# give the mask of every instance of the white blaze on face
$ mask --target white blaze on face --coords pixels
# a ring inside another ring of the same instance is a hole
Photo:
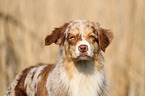
[[[92,53],[91,46],[88,41],[85,40],[85,35],[84,37],[86,29],[85,28],[85,24],[80,24],[80,29],[79,27],[80,31],[79,29],[80,32],[78,33],[81,33],[81,42],[80,40],[76,46],[75,51],[76,56],[78,57],[79,56],[81,52],[79,50],[79,46],[81,45],[85,45],[89,48],[88,49],[86,52],[88,56],[92,56]]]
[[[91,25],[92,27],[92,22],[91,22],[84,20],[76,20],[72,22],[68,25],[68,27],[66,31],[65,30],[66,38],[68,37],[68,33],[71,32],[69,33],[74,32],[76,33],[74,34],[79,34],[80,37],[81,35],[81,42],[80,40],[76,42],[76,45],[73,51],[75,52],[72,52],[72,57],[74,58],[78,58],[76,57],[82,56],[80,55],[84,52],[80,52],[79,47],[81,45],[86,45],[87,46],[87,50],[84,54],[87,56],[85,57],[83,58],[89,59],[87,58],[86,57],[92,57],[93,56],[92,49],[93,49],[91,45],[92,44],[88,44],[90,43],[88,42],[86,37],[88,36],[86,36],[89,31],[92,30]],[[67,45],[67,42],[66,43]]]
[[[86,52],[88,56],[92,56],[92,52],[90,44],[83,38],[85,37],[82,37],[82,41],[78,42],[77,46],[76,44],[75,52],[76,56],[79,56],[81,52],[79,50],[79,46],[81,45],[85,45],[89,48],[88,49]]]

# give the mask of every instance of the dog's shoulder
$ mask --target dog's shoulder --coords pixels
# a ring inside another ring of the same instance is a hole
[[[14,95],[15,93],[15,96],[25,96],[29,94],[30,95],[35,95],[33,94],[39,93],[39,92],[41,89],[41,93],[42,91],[45,87],[46,86],[44,86],[47,80],[47,78],[50,72],[51,72],[55,65],[53,64],[46,64],[48,65],[40,63],[35,66],[33,66],[26,68],[21,72],[17,75],[14,81],[8,89],[9,90],[5,93],[8,95]],[[38,85],[39,87],[40,89],[38,89]],[[38,90],[36,91],[34,91],[34,90]],[[44,88],[42,88],[43,86]],[[32,93],[32,89],[33,91]],[[37,93],[33,93],[35,92]]]

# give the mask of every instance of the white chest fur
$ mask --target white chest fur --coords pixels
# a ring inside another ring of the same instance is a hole
[[[48,81],[46,85],[47,90],[50,95],[51,96],[61,96],[60,94],[65,94],[67,96],[100,96],[101,92],[102,94],[102,89],[104,86],[103,81],[104,83],[105,78],[103,74],[103,70],[101,71],[97,71],[97,69],[91,64],[85,65],[81,66],[83,65],[76,66],[76,69],[72,71],[72,75],[71,79],[65,70],[65,66],[64,68],[63,64],[58,64],[58,66],[56,66],[49,76],[50,77],[46,80]],[[56,93],[60,93],[58,94],[60,95],[56,94]],[[60,91],[62,92],[59,92]],[[62,93],[63,92],[65,93]]]
[[[100,86],[101,87],[103,83],[102,81],[103,79],[104,78],[102,74],[96,70],[87,68],[83,70],[79,70],[79,71],[77,70],[75,71],[72,78],[69,83],[70,90],[71,94],[71,96],[99,96],[99,92],[100,94],[101,92]]]

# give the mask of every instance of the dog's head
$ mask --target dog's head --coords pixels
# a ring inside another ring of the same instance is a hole
[[[84,60],[92,60],[95,56],[96,54],[100,54],[100,52],[101,50],[105,52],[106,47],[108,46],[113,38],[113,35],[111,31],[106,29],[101,28],[98,23],[90,22],[92,21],[82,20],[75,20],[65,24],[59,28],[55,28],[55,29],[52,33],[52,34],[47,36],[45,40],[45,45],[49,45],[53,43],[59,44],[63,49],[66,55],[72,59],[77,61]]]

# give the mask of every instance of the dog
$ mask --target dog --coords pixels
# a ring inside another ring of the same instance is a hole
[[[66,23],[62,26],[58,28],[55,28],[52,34],[48,35],[45,40],[45,45],[49,45],[53,43],[59,45],[59,54],[57,63],[54,65],[50,64],[46,65],[33,66],[25,69],[17,75],[14,81],[11,85],[6,92],[5,96],[108,96],[109,94],[107,81],[104,72],[104,61],[103,57],[101,53],[102,51],[104,52],[107,47],[111,42],[113,38],[113,34],[110,30],[102,28],[101,28],[99,24],[91,21],[85,20],[74,20],[67,23]]]

